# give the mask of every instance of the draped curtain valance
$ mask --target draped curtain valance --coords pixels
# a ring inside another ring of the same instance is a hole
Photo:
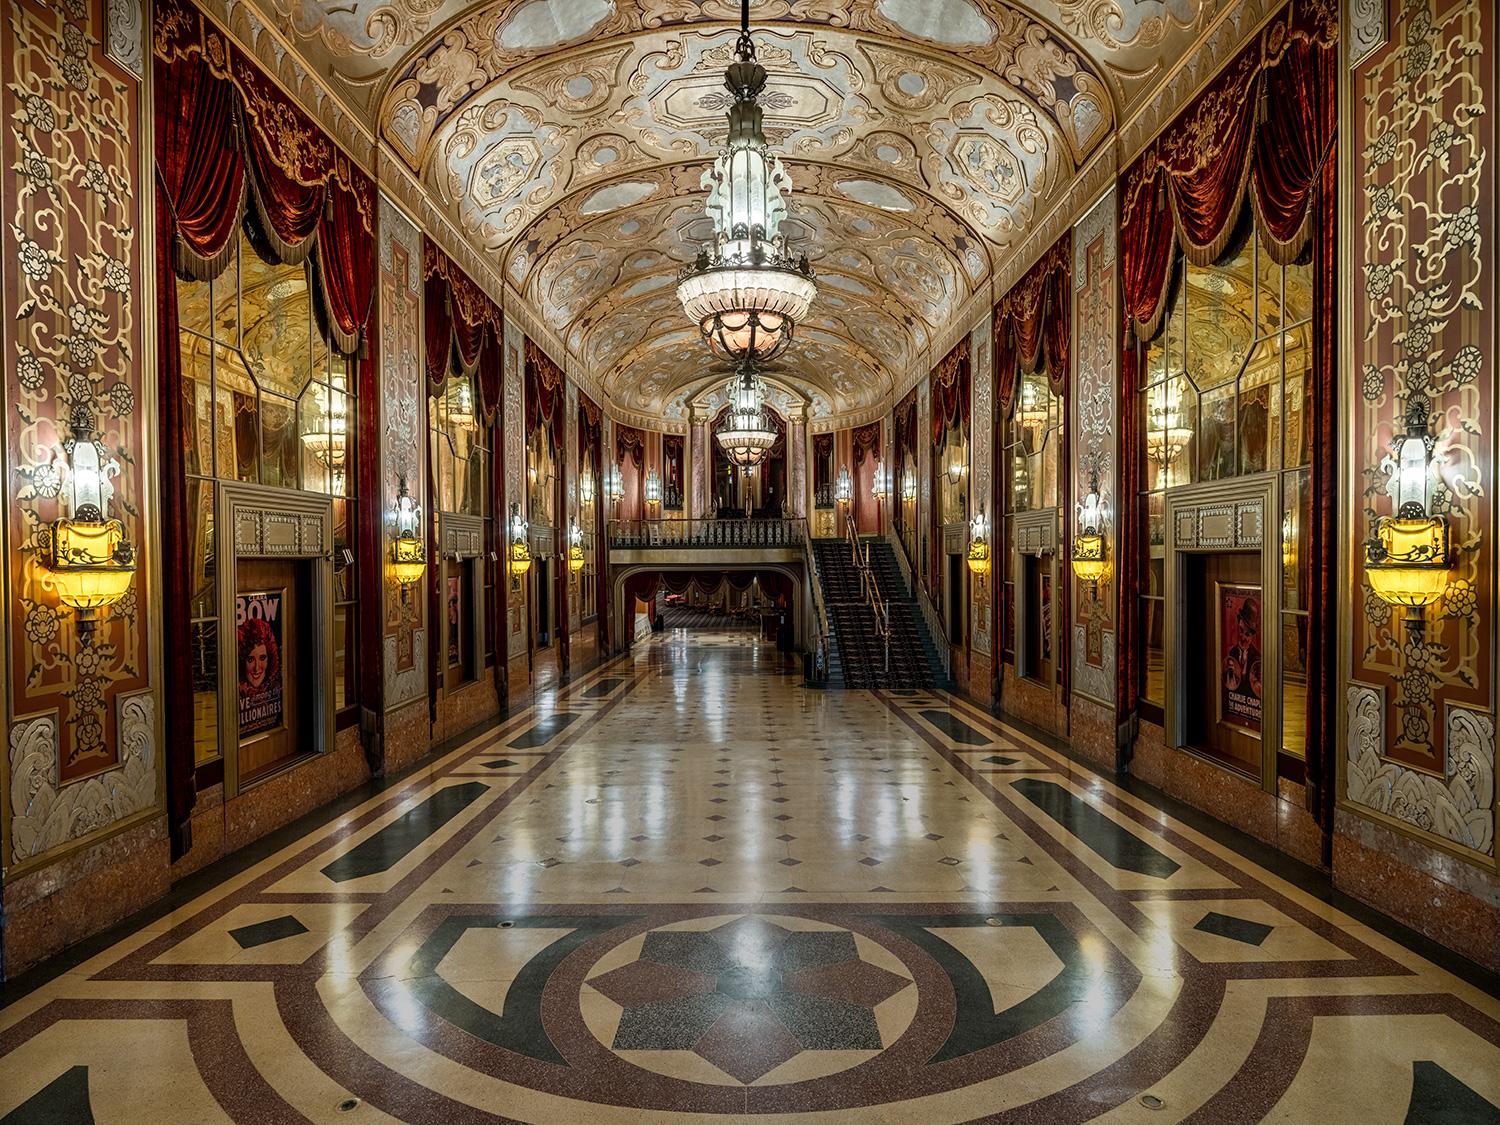
[[[1151,340],[1161,328],[1176,246],[1194,265],[1207,266],[1224,254],[1248,193],[1263,244],[1273,260],[1282,265],[1295,261],[1307,245],[1313,226],[1314,199],[1322,173],[1331,165],[1337,118],[1336,90],[1337,14],[1332,6],[1310,0],[1295,0],[1274,17],[1201,94],[1128,168],[1121,183],[1121,254],[1127,331],[1140,340]]]
[[[498,409],[503,385],[503,316],[500,309],[467,274],[429,238],[423,237],[424,308],[427,376],[430,394],[440,392],[450,371],[450,359],[455,353],[464,375],[478,375],[479,395],[485,422],[491,423]]]
[[[562,448],[563,413],[560,408],[563,395],[564,374],[559,366],[533,341],[528,338],[525,347],[525,384],[526,432],[528,439],[540,425],[550,426],[549,438],[555,451]]]
[[[1008,422],[1016,388],[1018,371],[1045,371],[1054,394],[1062,394],[1066,387],[1070,351],[1072,234],[1070,230],[1057,240],[997,304],[994,311],[994,350],[997,387],[996,425],[1003,426]]]
[[[162,485],[160,546],[164,604],[185,608],[192,603],[195,542],[189,518],[186,451],[193,447],[193,424],[183,386],[177,279],[213,280],[232,262],[242,227],[264,257],[287,264],[309,263],[314,313],[331,346],[346,355],[358,355],[355,451],[374,450],[377,427],[377,332],[372,316],[376,273],[376,193],[373,183],[290,99],[187,0],[160,0],[152,6],[159,450]],[[184,608],[164,618],[164,733],[168,822],[174,857],[191,848],[191,816],[195,803],[193,643],[190,616]],[[359,596],[368,605],[379,605],[378,519],[358,520]],[[379,710],[379,630],[360,628],[360,701]],[[374,456],[359,456],[355,478],[362,509],[379,495]]]
[[[218,275],[229,262],[248,201],[253,238],[282,263],[295,264],[311,259],[319,323],[339,352],[356,355],[367,330],[374,301],[376,194],[372,181],[247,57],[186,0],[163,0],[155,6],[155,125],[160,237],[167,239],[172,270],[180,277],[206,281]]]
[[[966,429],[969,417],[970,401],[970,339],[966,335],[932,371],[932,440],[935,445],[941,445],[945,430],[956,420]]]
[[[915,452],[915,443],[917,423],[917,393],[914,387],[893,410],[893,419],[896,454],[898,462],[902,460],[906,452]]]
[[[864,426],[855,428],[852,435],[853,453],[856,466],[862,465],[868,453],[878,447],[881,439],[881,426],[878,421]]]
[[[579,404],[579,417],[578,434],[580,459],[585,459],[591,452],[598,451],[602,443],[603,416],[600,407],[587,395],[580,391],[578,396]]]
[[[615,428],[616,440],[616,463],[623,464],[627,455],[638,470],[643,466],[645,453],[645,435],[640,429],[616,424]]]
[[[1317,0],[1294,0],[1284,7],[1130,166],[1121,181],[1121,269],[1127,345],[1122,356],[1122,393],[1120,495],[1137,496],[1145,487],[1143,412],[1129,405],[1140,392],[1142,356],[1134,343],[1152,340],[1162,328],[1178,245],[1191,265],[1210,266],[1230,247],[1248,200],[1267,256],[1282,266],[1311,256],[1313,292],[1311,367],[1306,400],[1310,445],[1310,516],[1299,548],[1308,614],[1305,796],[1314,819],[1327,830],[1333,823],[1335,785],[1337,650],[1336,640],[1337,420],[1336,336],[1337,258],[1337,8]],[[1137,599],[1126,596],[1120,604],[1117,702],[1122,723],[1139,705],[1138,663],[1143,659],[1145,625]],[[1145,504],[1134,519],[1122,519],[1119,529],[1120,580],[1125,591],[1143,588],[1149,529]]]

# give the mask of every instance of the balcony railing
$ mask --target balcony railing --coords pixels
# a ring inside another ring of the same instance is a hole
[[[670,548],[797,548],[802,544],[805,520],[784,518],[727,520],[702,519],[618,520],[608,523],[609,547],[627,549]]]

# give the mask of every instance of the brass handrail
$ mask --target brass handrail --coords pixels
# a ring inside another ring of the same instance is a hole
[[[851,544],[852,562],[860,572],[862,597],[872,609],[876,635],[882,638],[884,649],[884,671],[889,672],[890,627],[889,614],[889,603],[883,599],[870,562],[870,546],[868,542],[861,543],[852,514],[846,513],[846,524],[847,536]]]

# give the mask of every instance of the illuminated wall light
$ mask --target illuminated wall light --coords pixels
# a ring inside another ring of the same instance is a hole
[[[120,473],[119,463],[113,459],[103,460],[90,410],[75,407],[70,421],[73,436],[63,449],[68,463],[64,485],[68,515],[40,528],[38,534],[42,563],[52,575],[50,585],[62,603],[74,610],[80,642],[85,648],[92,644],[98,621],[98,611],[120,600],[130,587],[137,562],[121,521],[108,518],[109,503],[114,491],[110,478]]]
[[[1097,584],[1107,576],[1108,566],[1104,533],[1105,512],[1098,488],[1097,471],[1090,478],[1090,490],[1080,506],[1078,527],[1079,531],[1072,544],[1071,565],[1075,576],[1081,581],[1088,582],[1097,597]]]
[[[1395,514],[1378,518],[1365,548],[1365,571],[1374,593],[1388,604],[1405,607],[1408,631],[1419,637],[1425,628],[1424,609],[1442,598],[1455,560],[1447,518],[1427,513],[1433,479],[1432,452],[1437,441],[1431,431],[1430,402],[1422,395],[1412,395],[1408,403],[1405,435],[1396,440],[1391,454],[1379,466],[1388,476]]]
[[[513,579],[517,581],[528,573],[533,562],[528,543],[529,524],[520,514],[518,502],[512,502],[510,520],[510,543],[508,555],[508,568]]]
[[[986,580],[991,568],[991,551],[989,541],[989,529],[983,506],[971,522],[971,536],[966,559],[969,570],[982,581]]]
[[[396,510],[396,536],[392,544],[390,569],[392,576],[405,590],[421,579],[426,567],[425,545],[421,532],[421,509],[411,498],[405,477],[401,476],[398,487]]]

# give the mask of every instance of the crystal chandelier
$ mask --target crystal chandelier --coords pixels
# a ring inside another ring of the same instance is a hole
[[[742,0],[742,30],[736,45],[736,60],[726,68],[725,85],[735,99],[728,113],[728,139],[724,150],[701,181],[708,194],[706,212],[716,231],[713,245],[701,248],[694,263],[682,271],[676,295],[714,351],[735,363],[769,360],[790,345],[796,322],[805,317],[817,290],[806,256],[793,261],[780,228],[787,209],[783,194],[792,184],[778,157],[768,151],[757,98],[766,85],[767,72],[757,61],[749,29],[749,1]]]
[[[745,365],[726,388],[731,407],[716,430],[715,437],[731,463],[744,469],[747,473],[763,460],[780,435],[768,417],[764,403],[764,388],[751,366]]]
[[[1192,438],[1194,432],[1185,425],[1182,416],[1180,394],[1176,386],[1169,384],[1161,387],[1152,393],[1148,402],[1148,418],[1146,445],[1148,457],[1157,464],[1168,468],[1185,449]]]

